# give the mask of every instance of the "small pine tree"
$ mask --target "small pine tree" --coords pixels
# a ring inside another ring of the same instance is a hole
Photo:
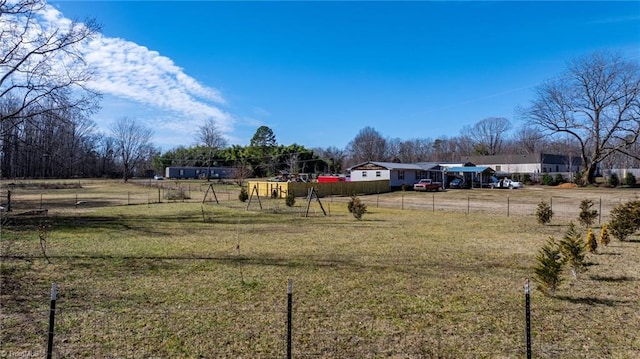
[[[564,259],[563,257],[564,262],[568,264],[574,278],[577,278],[577,274],[583,270],[585,266],[585,246],[580,234],[576,229],[572,221],[569,227],[563,238],[559,243]]]
[[[361,219],[364,213],[366,213],[366,206],[357,196],[353,195],[348,203],[348,208],[349,212],[353,214],[356,219],[359,220]]]
[[[562,271],[563,261],[560,248],[551,236],[547,242],[540,250],[536,258],[538,264],[534,268],[535,280],[538,284],[538,289],[542,291],[547,296],[553,296],[562,281],[562,277],[560,275]]]
[[[586,246],[590,253],[596,253],[598,245],[598,243],[593,232],[591,228],[589,228],[587,232],[586,241]]]
[[[620,204],[610,211],[611,219],[607,227],[611,234],[618,240],[623,241],[629,236],[640,230],[640,200],[632,200],[628,202]]]
[[[612,173],[609,178],[609,185],[612,187],[616,187],[620,184],[620,180],[617,174],[616,173]]]
[[[624,180],[626,186],[631,187],[636,187],[636,178],[634,174],[630,172],[629,172],[627,173],[626,174]]]
[[[245,188],[243,186],[241,189],[238,197],[241,202],[243,202],[247,201],[248,197],[248,194]]]
[[[551,207],[549,203],[546,203],[543,199],[538,205],[536,211],[536,215],[538,222],[539,223],[544,225],[549,224],[553,216],[553,212]]]
[[[578,219],[579,223],[586,227],[590,227],[598,216],[598,211],[595,209],[591,209],[594,205],[593,201],[586,199],[582,199],[580,206],[580,211]]]
[[[606,247],[610,242],[610,235],[606,224],[603,224],[601,229],[599,239],[599,243]]]
[[[286,206],[291,207],[293,207],[295,203],[295,197],[294,193],[290,191],[289,193],[288,191],[286,198],[285,197],[285,202]]]

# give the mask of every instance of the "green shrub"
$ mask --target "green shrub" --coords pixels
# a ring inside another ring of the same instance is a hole
[[[247,192],[245,188],[243,186],[241,189],[238,197],[241,202],[243,202],[247,201],[248,197],[249,197]]]
[[[633,174],[633,173],[628,172],[625,176],[624,181],[626,186],[633,187],[637,186],[636,185],[636,178]]]
[[[537,206],[536,212],[537,222],[544,225],[549,224],[553,216],[553,212],[550,204],[545,202],[543,199]]]
[[[553,296],[562,281],[561,275],[563,264],[563,260],[560,248],[553,238],[549,238],[547,242],[540,250],[536,258],[537,263],[534,268],[535,280],[538,284],[538,289],[543,292],[546,296]]]
[[[408,191],[414,188],[410,185],[406,184],[402,184],[401,189],[403,191]]]
[[[550,186],[555,185],[555,183],[553,177],[547,173],[546,173],[542,175],[541,182],[543,185],[547,185]]]
[[[580,211],[578,219],[579,223],[586,227],[590,227],[595,221],[598,216],[598,211],[592,208],[594,204],[590,199],[585,199],[581,201],[580,207]]]
[[[359,220],[361,219],[364,213],[366,213],[366,206],[357,196],[353,195],[348,203],[348,208],[349,212],[353,214],[356,219]]]
[[[618,175],[616,173],[612,173],[609,178],[608,182],[611,187],[615,187],[619,186],[620,182]]]
[[[611,234],[618,240],[623,241],[629,236],[640,230],[640,200],[633,200],[628,202],[619,204],[619,205],[613,208],[610,214],[611,218],[607,227]]]
[[[293,207],[295,203],[295,197],[294,193],[290,191],[289,193],[288,191],[286,198],[285,197],[285,202],[286,206],[291,207]]]
[[[578,173],[574,173],[573,178],[573,183],[579,186],[584,186],[585,184],[583,177]]]
[[[556,185],[560,184],[565,183],[565,180],[561,173],[557,173],[554,178],[554,182]]]

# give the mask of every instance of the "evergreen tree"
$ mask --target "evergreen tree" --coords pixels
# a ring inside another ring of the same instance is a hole
[[[361,219],[363,214],[366,213],[366,206],[357,196],[353,195],[348,203],[348,208],[349,212],[353,214],[356,219],[359,220]]]
[[[549,224],[553,216],[553,212],[551,207],[549,203],[546,203],[543,199],[538,205],[536,211],[536,216],[539,223],[544,225]]]
[[[578,219],[581,224],[586,227],[590,227],[598,216],[598,211],[592,208],[594,204],[592,200],[587,199],[581,200],[579,217]]]
[[[640,200],[632,200],[626,203],[622,203],[615,207],[611,212],[611,219],[607,228],[614,237],[623,242],[629,236],[640,230]]]
[[[285,201],[286,206],[291,207],[293,207],[295,203],[295,196],[293,192],[291,191],[289,191],[286,196]]]
[[[241,189],[238,197],[241,202],[243,202],[247,201],[248,197],[249,197],[247,192],[245,188],[243,186]]]
[[[593,232],[591,228],[589,228],[587,232],[586,241],[586,245],[590,253],[596,253],[597,249],[598,243]]]
[[[576,229],[574,224],[572,222],[559,244],[563,255],[564,262],[568,264],[574,277],[577,278],[577,273],[583,270],[585,266],[585,246],[580,234]]]
[[[610,242],[610,235],[606,224],[603,224],[600,232],[599,243],[605,246],[606,247]]]
[[[547,242],[540,250],[536,258],[537,264],[534,270],[535,276],[535,280],[538,284],[538,289],[542,291],[547,296],[553,296],[561,283],[562,279],[560,275],[562,270],[563,262],[561,251],[559,246],[552,237]]]

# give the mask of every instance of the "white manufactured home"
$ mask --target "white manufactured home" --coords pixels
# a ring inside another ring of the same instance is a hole
[[[442,182],[444,177],[444,168],[436,163],[418,163],[414,164],[387,162],[379,162],[369,161],[354,166],[348,169],[350,173],[350,178],[351,182],[362,181],[388,180],[390,188],[398,188],[404,185],[412,185],[422,179],[430,179]]]

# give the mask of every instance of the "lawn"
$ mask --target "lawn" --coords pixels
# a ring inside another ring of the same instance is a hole
[[[15,212],[41,207],[49,209],[47,216],[11,216],[3,222],[1,242],[2,262],[0,357],[45,356],[51,283],[58,284],[54,357],[187,358],[273,358],[287,355],[287,280],[293,280],[292,355],[298,358],[508,358],[525,356],[524,280],[532,277],[537,252],[550,236],[561,238],[571,220],[569,214],[542,227],[531,214],[496,215],[477,206],[455,211],[444,208],[447,201],[482,203],[503,202],[508,195],[518,203],[563,195],[546,191],[455,191],[433,194],[406,192],[362,197],[369,207],[361,222],[348,213],[345,198],[322,198],[327,217],[313,201],[307,217],[305,198],[298,198],[294,208],[285,207],[284,200],[254,199],[249,207],[237,200],[237,188],[215,185],[218,201],[201,202],[208,184],[195,182],[189,184],[187,200],[168,200],[155,183],[129,184],[107,181],[85,181],[77,188],[43,189],[37,186],[14,190]],[[640,305],[640,241],[636,235],[626,242],[615,241],[587,257],[588,269],[574,280],[568,273],[555,298],[544,297],[532,283],[531,306],[533,355],[544,358],[631,358],[640,356]],[[611,193],[578,189],[569,196],[599,198]],[[630,195],[615,191],[608,203]],[[44,252],[38,235],[47,243]],[[436,198],[441,207],[432,208]]]

